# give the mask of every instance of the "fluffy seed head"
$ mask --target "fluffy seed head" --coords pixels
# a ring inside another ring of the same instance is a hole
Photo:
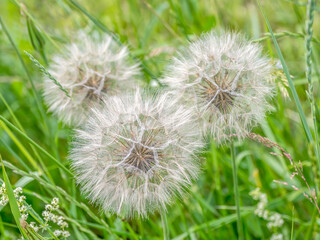
[[[169,66],[167,76],[161,81],[177,91],[177,95],[182,96],[184,101],[196,106],[198,115],[203,127],[203,133],[211,133],[219,143],[228,139],[232,134],[236,134],[240,138],[249,132],[264,116],[266,111],[269,107],[267,102],[268,98],[272,96],[273,88],[271,82],[272,74],[272,65],[270,60],[262,55],[260,47],[256,44],[247,41],[241,34],[227,32],[217,33],[212,31],[204,35],[184,49],[173,59],[173,63]]]
[[[49,78],[45,79],[44,90],[44,94],[45,100],[49,107],[49,110],[55,114],[65,123],[69,125],[81,125],[87,117],[88,109],[93,105],[100,102],[102,96],[116,94],[125,89],[133,88],[137,83],[136,78],[139,74],[138,64],[131,63],[128,57],[128,51],[126,47],[121,47],[108,35],[96,38],[87,36],[83,33],[80,33],[77,42],[65,47],[63,55],[56,55],[50,65],[49,73],[71,94],[71,99]]]
[[[109,211],[125,217],[132,217],[137,216],[146,217],[150,212],[166,210],[166,204],[171,202],[174,196],[180,196],[186,188],[197,175],[199,170],[198,161],[194,155],[194,151],[200,146],[198,139],[197,123],[193,117],[193,110],[177,105],[175,100],[167,93],[152,95],[137,89],[136,93],[112,97],[105,100],[102,109],[93,108],[87,123],[83,129],[76,132],[70,157],[73,162],[73,167],[76,173],[77,180],[84,191],[92,201],[100,205],[104,211]]]

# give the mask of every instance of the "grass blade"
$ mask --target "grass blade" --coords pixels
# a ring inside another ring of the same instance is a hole
[[[47,118],[43,107],[41,101],[40,97],[36,89],[30,73],[19,51],[16,45],[6,27],[0,16],[0,25],[1,25],[4,32],[9,40],[17,55],[26,73],[28,79],[31,85],[32,90],[35,96],[35,99],[41,115],[44,122],[45,126],[47,132],[50,133],[47,122]]]
[[[316,103],[313,91],[312,70],[312,45],[311,43],[313,34],[312,25],[313,27],[314,17],[315,1],[313,0],[309,0],[308,2],[307,9],[306,30],[305,44],[306,50],[306,77],[308,81],[308,88],[307,95],[311,106],[311,110],[313,121],[315,139],[316,151],[316,155],[318,167],[319,171],[320,169],[320,150],[319,143],[318,128],[316,112]]]
[[[288,83],[292,94],[296,105],[298,110],[299,115],[301,120],[309,143],[314,143],[312,135],[309,126],[307,122],[306,117],[302,108],[302,106],[297,93],[293,82],[287,66],[277,41],[274,35],[270,24],[267,17],[264,12],[260,2],[261,1],[257,0],[260,10],[268,27],[270,33],[277,52],[281,62],[285,74],[288,80]],[[315,147],[314,145],[315,153],[316,151]]]
[[[29,53],[25,51],[24,51],[25,53],[30,59],[39,69],[41,72],[54,82],[54,84],[56,84],[59,88],[59,89],[65,93],[67,97],[71,98],[71,97],[66,89],[64,88],[63,87],[42,65]]]
[[[42,170],[38,165],[36,162],[27,150],[23,145],[10,130],[3,121],[0,120],[0,125],[2,129],[6,132],[24,155],[35,169],[37,169],[38,172],[42,174],[43,171]]]
[[[11,185],[6,172],[5,169],[2,159],[1,154],[0,157],[2,168],[3,176],[6,188],[7,193],[8,195],[10,208],[16,223],[22,235],[27,238],[26,234],[23,229],[20,222],[20,213],[18,205],[14,195],[14,193]]]
[[[243,231],[243,227],[241,219],[240,210],[240,199],[238,187],[238,182],[237,169],[236,160],[234,143],[232,142],[230,146],[231,155],[232,161],[233,179],[234,191],[236,206],[237,221],[238,239],[243,240],[244,238]]]
[[[35,142],[24,133],[21,131],[6,119],[2,116],[0,114],[0,119],[6,124],[10,126],[12,128],[27,140],[34,146],[38,149],[48,157],[52,160],[59,166],[67,173],[71,176],[73,176],[73,173],[68,169],[61,163],[49,153]]]

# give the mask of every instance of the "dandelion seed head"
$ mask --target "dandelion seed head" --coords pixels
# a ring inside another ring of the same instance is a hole
[[[130,51],[125,47],[121,47],[108,35],[98,38],[90,37],[80,32],[77,42],[69,45],[65,47],[63,55],[56,55],[50,65],[49,73],[61,84],[64,89],[68,91],[70,98],[49,78],[45,79],[44,88],[44,94],[45,100],[51,112],[58,116],[60,120],[69,125],[78,126],[84,122],[87,117],[88,109],[93,105],[100,102],[102,97],[108,95],[108,96],[116,94],[126,89],[133,88],[137,83],[137,78],[140,73],[138,64],[130,62],[128,55]]]
[[[193,153],[202,145],[198,140],[197,122],[192,115],[194,111],[177,104],[176,100],[168,93],[160,93],[153,95],[139,89],[135,92],[125,95],[111,97],[105,100],[102,109],[94,108],[88,121],[84,128],[76,132],[70,157],[73,162],[73,167],[76,173],[77,181],[91,200],[101,206],[102,210],[115,213],[121,216],[130,218],[137,216],[145,217],[152,212],[166,210],[166,204],[170,204],[175,196],[180,196],[197,176],[199,169],[198,160]]]
[[[162,79],[162,83],[167,85],[176,91],[178,96],[182,96],[184,102],[195,106],[203,127],[203,133],[209,133],[215,137],[218,142],[223,142],[229,139],[233,133],[240,138],[244,136],[258,123],[262,120],[266,112],[270,107],[267,100],[273,95],[273,81],[269,80],[273,78],[272,71],[273,66],[270,60],[262,54],[261,48],[257,44],[247,41],[241,34],[228,32],[216,32],[212,31],[204,34],[197,40],[193,42],[187,47],[181,50],[167,69],[167,75]]]

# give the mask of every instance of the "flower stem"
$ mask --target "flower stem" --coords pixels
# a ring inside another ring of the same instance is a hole
[[[243,230],[241,221],[240,210],[240,201],[238,188],[238,184],[237,169],[235,155],[235,148],[233,142],[231,142],[230,148],[231,152],[232,164],[233,174],[233,178],[234,192],[236,205],[237,221],[238,239],[243,240]]]
[[[166,213],[167,212],[163,211],[161,213],[161,218],[163,230],[163,238],[164,240],[168,240],[170,239],[169,235],[169,231],[167,219]]]

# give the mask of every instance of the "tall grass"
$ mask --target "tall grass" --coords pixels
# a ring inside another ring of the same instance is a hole
[[[243,232],[243,239],[269,239],[274,232],[283,233],[283,239],[314,239],[319,236],[319,216],[313,204],[302,195],[307,190],[303,182],[290,178],[293,168],[283,157],[271,154],[262,146],[251,141],[234,142],[238,153],[232,157],[229,148],[216,146],[214,141],[208,143],[204,157],[202,173],[199,179],[182,199],[177,200],[169,207],[163,224],[160,214],[155,214],[145,220],[122,219],[113,215],[102,213],[83,196],[74,181],[68,158],[68,145],[72,138],[72,130],[58,122],[56,118],[47,113],[41,94],[42,73],[22,51],[30,53],[45,69],[53,54],[61,51],[63,44],[70,42],[74,33],[81,29],[91,32],[97,31],[112,34],[119,44],[130,45],[131,57],[141,61],[146,83],[153,83],[162,77],[162,72],[175,52],[167,49],[176,49],[202,32],[215,28],[225,28],[245,32],[249,37],[260,36],[253,40],[261,43],[266,53],[282,64],[281,81],[287,81],[291,93],[290,98],[284,98],[279,90],[273,102],[274,110],[268,114],[264,125],[253,130],[279,144],[297,160],[301,160],[305,177],[313,189],[318,188],[313,169],[320,159],[318,130],[319,118],[319,85],[320,23],[319,19],[320,7],[316,1],[261,1],[260,9],[257,2],[240,0],[208,1],[201,0],[105,1],[68,0],[31,1],[5,0],[0,3],[1,24],[0,41],[0,151],[3,159],[2,178],[12,189],[18,186],[23,187],[31,212],[41,215],[44,205],[54,197],[60,197],[62,211],[69,224],[70,239],[167,239],[235,239]],[[285,222],[281,228],[271,230],[267,228],[267,222],[254,214],[257,205],[248,193],[257,187],[267,194],[269,211],[280,213]],[[16,239],[22,233],[17,210],[11,195],[9,206],[0,207],[0,239]],[[296,191],[274,183],[275,178],[293,184],[300,189]],[[238,205],[234,200],[234,189],[237,185],[237,194]],[[232,166],[237,166],[236,175]],[[162,225],[168,226],[163,232]],[[232,179],[239,179],[237,184]]]

